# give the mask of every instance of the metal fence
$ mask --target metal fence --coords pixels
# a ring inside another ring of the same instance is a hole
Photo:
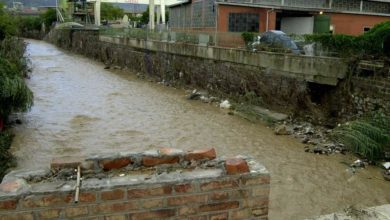
[[[173,31],[151,31],[146,29],[136,28],[103,28],[99,30],[101,35],[122,37],[126,37],[136,39],[150,40],[167,42],[186,43],[199,45],[204,46],[216,46],[220,47],[241,48],[247,48],[241,36],[241,33],[217,32],[207,32]]]

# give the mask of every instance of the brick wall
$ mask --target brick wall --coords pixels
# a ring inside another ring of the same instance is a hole
[[[215,159],[215,149],[207,149],[190,152],[184,152],[174,149],[162,148],[156,151],[133,154],[107,155],[85,159],[69,158],[58,158],[53,160],[50,172],[38,171],[14,171],[7,175],[0,186],[0,219],[147,219],[203,219],[207,220],[228,219],[267,219],[270,175],[264,167],[251,159],[247,158]],[[82,180],[79,202],[75,204],[75,194],[74,189],[75,181],[72,173],[60,179],[61,174],[68,169],[72,171],[76,166],[82,166],[83,182]],[[98,179],[102,175],[107,175]]]

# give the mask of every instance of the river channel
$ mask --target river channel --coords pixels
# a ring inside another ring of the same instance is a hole
[[[33,70],[28,83],[35,96],[35,104],[29,113],[17,115],[22,121],[22,125],[15,125],[13,129],[16,135],[12,147],[20,169],[48,167],[52,157],[100,154],[124,151],[143,151],[164,146],[188,150],[215,146],[218,155],[231,156],[240,154],[253,156],[267,167],[271,174],[271,187],[269,219],[302,219],[341,210],[351,205],[364,206],[371,206],[390,203],[390,184],[379,175],[379,169],[371,168],[360,170],[353,175],[342,162],[353,160],[352,156],[338,155],[325,156],[305,153],[302,144],[291,136],[275,136],[272,130],[264,124],[258,123],[254,124],[236,116],[232,116],[215,106],[196,101],[188,101],[185,97],[185,91],[138,79],[135,73],[116,70],[105,70],[103,64],[93,60],[61,50],[50,44],[41,41],[27,40],[28,45],[27,53],[31,60]]]

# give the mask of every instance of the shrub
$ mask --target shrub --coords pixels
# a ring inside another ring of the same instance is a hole
[[[390,21],[387,21],[374,26],[371,30],[364,34],[359,36],[354,36],[339,34],[331,35],[333,34],[321,34],[305,35],[305,41],[310,42],[315,42],[319,43],[326,49],[339,54],[339,56],[345,57],[356,56],[374,56],[376,57],[384,55],[383,44],[384,40],[386,36],[390,36]]]
[[[253,41],[254,39],[255,34],[252,32],[243,32],[241,35],[245,43],[246,44],[247,44]]]
[[[335,129],[332,134],[334,139],[342,143],[350,149],[351,151],[372,161],[380,160],[383,156],[385,151],[390,148],[390,117],[384,114],[385,113],[373,113],[367,116],[362,119],[349,122]]]
[[[11,145],[12,139],[13,139],[13,135],[7,132],[0,132],[0,179],[2,179],[2,178],[8,169],[14,165],[13,162],[14,164],[13,158],[10,152],[8,151]]]

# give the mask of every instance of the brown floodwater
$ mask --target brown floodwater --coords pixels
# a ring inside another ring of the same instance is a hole
[[[340,210],[350,205],[369,206],[385,204],[390,202],[390,183],[383,180],[377,168],[360,169],[355,175],[347,171],[348,167],[340,162],[353,160],[352,156],[337,155],[325,156],[305,153],[299,141],[289,136],[275,136],[270,128],[260,123],[254,124],[235,116],[228,115],[227,112],[212,105],[186,100],[184,91],[137,79],[134,73],[121,71],[105,71],[103,64],[81,56],[62,51],[54,46],[41,41],[27,40],[29,44],[27,52],[32,62],[33,71],[28,82],[35,95],[35,103],[30,112],[18,116],[24,123],[13,128],[16,136],[12,146],[13,152],[17,158],[18,168],[25,169],[48,167],[52,157],[59,156],[87,155],[126,151],[142,151],[163,146],[178,148],[186,150],[214,146],[219,155],[230,156],[241,154],[253,156],[267,167],[271,174],[270,219],[301,219]]]

